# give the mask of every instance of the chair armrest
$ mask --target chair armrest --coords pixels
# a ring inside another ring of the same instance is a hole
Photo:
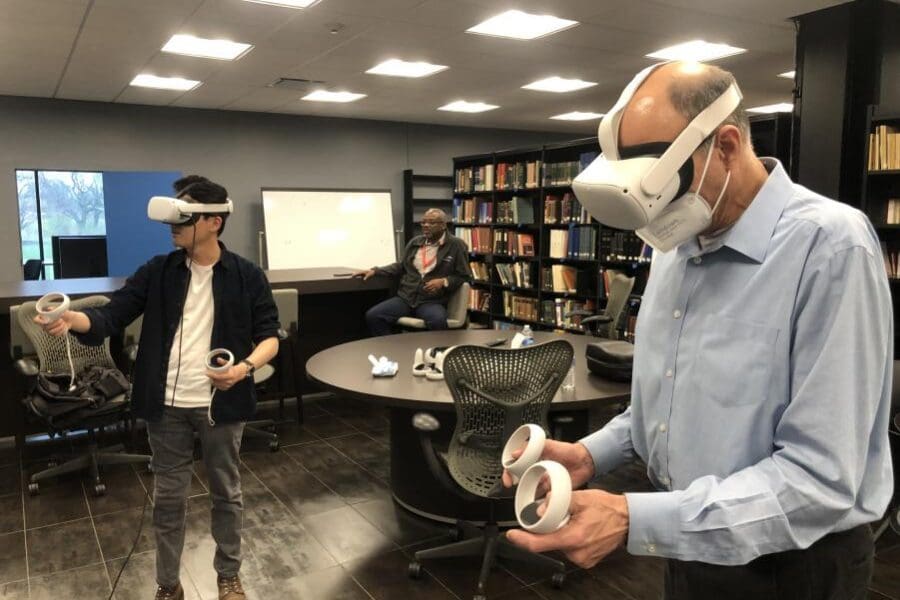
[[[137,344],[131,344],[123,347],[123,353],[125,357],[129,364],[133,366],[136,361],[139,345]]]
[[[446,468],[442,465],[437,453],[434,448],[431,437],[432,433],[440,429],[440,423],[436,417],[429,413],[420,412],[413,415],[412,424],[418,435],[426,463],[433,476],[448,490],[461,495],[461,491],[450,476]]]
[[[581,325],[593,323],[602,324],[607,324],[613,321],[612,317],[608,315],[603,314],[601,315],[597,315],[589,316],[581,320]]]
[[[288,339],[289,335],[287,331],[285,329],[279,328],[277,334],[279,341],[284,341]]]
[[[24,358],[15,361],[14,366],[15,370],[21,375],[27,378],[37,377],[39,373],[39,365],[32,359]]]
[[[565,318],[570,318],[574,316],[579,316],[586,317],[595,314],[591,311],[583,309],[576,309],[564,314]]]

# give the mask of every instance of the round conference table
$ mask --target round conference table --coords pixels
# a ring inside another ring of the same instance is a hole
[[[391,493],[398,503],[416,514],[440,521],[453,523],[458,519],[482,521],[485,513],[484,503],[465,501],[443,488],[428,469],[416,430],[412,426],[412,416],[418,412],[429,412],[439,419],[442,427],[431,436],[439,447],[448,444],[456,422],[452,396],[445,382],[412,376],[412,365],[416,348],[443,347],[465,344],[483,344],[500,339],[507,340],[503,347],[508,348],[514,331],[483,329],[415,332],[359,340],[331,347],[312,356],[305,365],[308,377],[325,389],[341,395],[387,406],[390,418]],[[561,413],[567,417],[566,437],[572,439],[588,433],[588,407],[599,402],[621,402],[629,399],[630,385],[606,380],[588,373],[585,363],[585,347],[595,339],[584,335],[534,332],[536,343],[562,338],[572,343],[576,362],[575,395],[565,401],[558,394],[549,407],[551,427]],[[393,378],[372,377],[369,354],[377,357],[384,356],[398,363],[399,371]],[[514,521],[512,500],[502,503],[498,516],[500,521]]]

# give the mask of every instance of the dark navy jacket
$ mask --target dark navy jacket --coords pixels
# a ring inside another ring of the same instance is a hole
[[[91,322],[91,330],[85,334],[75,334],[84,344],[100,345],[107,336],[120,334],[126,326],[143,313],[144,317],[133,376],[132,411],[136,416],[153,422],[161,418],[165,401],[171,403],[172,398],[164,398],[169,358],[175,334],[181,318],[190,273],[186,264],[186,251],[178,250],[166,255],[156,256],[142,266],[126,281],[125,285],[110,296],[110,302],[104,306],[84,310]],[[221,256],[213,269],[213,287],[214,321],[210,348],[227,348],[233,352],[236,362],[248,356],[254,344],[277,335],[280,322],[269,284],[262,270],[251,262],[229,251],[220,242]],[[226,391],[217,391],[212,407],[213,420],[223,423],[246,421],[255,414],[256,394],[252,379],[247,378]]]

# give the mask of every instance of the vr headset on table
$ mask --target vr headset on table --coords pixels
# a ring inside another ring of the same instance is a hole
[[[212,204],[187,202],[178,198],[159,196],[154,196],[149,200],[147,208],[147,215],[152,220],[174,225],[178,225],[196,222],[197,218],[204,214],[220,214],[233,212],[233,203],[229,198],[226,203],[216,203]]]
[[[618,141],[620,123],[626,106],[647,77],[665,62],[646,68],[636,75],[622,93],[615,105],[602,119],[598,128],[598,139],[602,153],[573,181],[573,191],[586,210],[601,223],[614,228],[632,230],[654,249],[665,252],[677,246],[706,228],[711,218],[711,211],[707,203],[697,194],[687,192],[694,178],[694,166],[691,156],[697,149],[739,106],[743,96],[735,82],[689,123],[674,141],[643,144],[620,149]]]

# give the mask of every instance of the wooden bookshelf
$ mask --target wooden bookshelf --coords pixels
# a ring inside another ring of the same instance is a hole
[[[418,224],[426,210],[430,208],[439,208],[450,214],[453,198],[452,194],[453,182],[452,176],[446,175],[433,175],[417,173],[410,169],[403,171],[404,179],[404,230],[405,244],[422,231]]]
[[[471,263],[490,279],[474,283],[470,307],[478,300],[479,308],[469,308],[470,321],[480,326],[520,326],[527,324],[535,328],[582,332],[578,323],[558,318],[562,314],[578,307],[600,312],[605,305],[604,270],[612,269],[638,276],[635,291],[643,290],[649,262],[640,259],[607,261],[603,258],[623,249],[610,244],[628,239],[638,255],[643,245],[633,232],[619,232],[602,226],[583,212],[572,191],[571,181],[600,151],[595,137],[562,143],[454,158],[453,220],[459,222],[457,232],[478,248],[468,256]],[[529,271],[525,287],[516,278],[515,269]],[[520,312],[509,312],[511,306],[518,308]],[[482,310],[487,295],[487,310]],[[557,286],[553,286],[554,270]]]

